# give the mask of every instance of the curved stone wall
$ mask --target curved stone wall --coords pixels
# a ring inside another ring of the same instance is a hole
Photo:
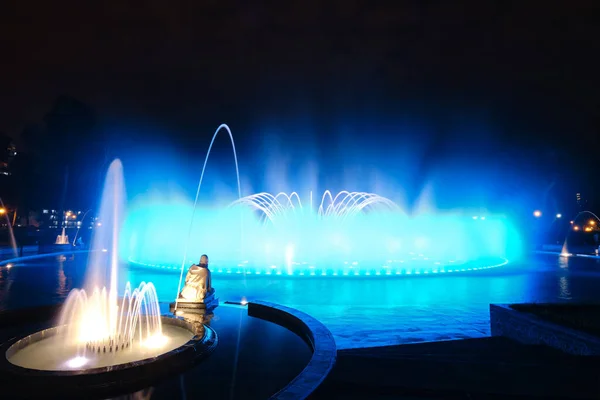
[[[248,315],[275,323],[292,331],[302,338],[312,349],[313,355],[304,370],[285,387],[277,393],[270,399],[305,399],[321,384],[330,372],[335,364],[337,355],[337,348],[331,332],[319,321],[307,314],[292,308],[262,301],[248,302]]]

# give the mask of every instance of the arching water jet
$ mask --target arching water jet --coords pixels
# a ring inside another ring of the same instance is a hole
[[[221,124],[216,130],[211,140],[204,162],[196,193],[190,222],[187,236],[184,249],[184,253],[182,261],[178,286],[175,303],[175,310],[177,310],[178,300],[178,295],[181,290],[181,285],[188,254],[190,238],[191,236],[198,202],[203,180],[206,167],[210,154],[214,142],[221,129],[225,129],[229,136],[233,151],[235,163],[237,182],[238,194],[238,198],[241,198],[241,188],[238,163],[234,140],[230,128],[225,124]]]
[[[94,232],[84,289],[72,289],[63,306],[57,326],[34,334],[24,340],[25,344],[18,342],[7,351],[7,358],[11,363],[28,369],[57,371],[84,370],[126,363],[154,357],[184,344],[195,335],[190,330],[171,325],[163,327],[156,291],[152,283],[143,283],[134,290],[127,282],[122,298],[118,297],[118,242],[125,209],[125,190],[121,161],[115,160],[111,164],[107,173],[99,213],[102,225]]]

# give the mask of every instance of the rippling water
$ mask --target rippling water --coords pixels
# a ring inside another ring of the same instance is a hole
[[[600,260],[571,258],[563,259],[550,255],[534,256],[527,262],[493,270],[464,275],[429,276],[392,278],[374,277],[370,279],[341,277],[296,279],[263,276],[247,278],[214,274],[213,283],[221,300],[239,301],[243,296],[250,300],[261,299],[295,307],[312,315],[322,321],[333,333],[340,348],[358,347],[482,336],[489,335],[489,303],[600,301]],[[0,267],[0,310],[11,309],[63,301],[72,288],[80,287],[85,276],[86,254],[77,254],[70,256],[51,257]],[[120,280],[124,286],[127,279],[136,286],[143,281],[155,283],[160,301],[174,300],[179,277],[178,273],[164,273],[124,266]]]

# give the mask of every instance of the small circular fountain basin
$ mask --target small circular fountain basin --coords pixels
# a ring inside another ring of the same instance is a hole
[[[30,387],[42,390],[52,396],[80,396],[108,394],[146,385],[170,374],[179,372],[193,365],[213,351],[217,344],[217,335],[210,327],[169,316],[161,316],[163,337],[141,342],[136,338],[129,348],[111,352],[83,352],[75,346],[64,345],[63,331],[58,327],[52,327],[18,339],[14,339],[4,344],[0,350],[6,357],[0,357],[0,371],[11,383],[8,392],[12,390],[22,394]]]
[[[130,347],[113,351],[104,348],[99,351],[82,350],[73,344],[64,347],[64,339],[58,327],[53,327],[26,337],[11,346],[7,352],[7,358],[10,363],[23,368],[50,371],[65,371],[84,370],[125,364],[156,357],[182,346],[194,337],[193,333],[184,327],[168,324],[164,324],[162,337],[142,342],[135,339]]]

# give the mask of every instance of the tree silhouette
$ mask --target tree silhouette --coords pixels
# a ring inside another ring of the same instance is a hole
[[[15,178],[5,173],[10,173],[11,168],[13,167],[12,154],[9,154],[8,149],[12,142],[12,138],[3,132],[0,132],[0,197],[4,203],[12,204],[15,200],[14,186],[13,182]]]
[[[21,180],[19,184],[20,197],[22,205],[32,208],[54,208],[61,209],[66,207],[83,208],[94,206],[99,190],[99,172],[105,157],[105,146],[103,134],[96,126],[96,114],[90,106],[72,97],[63,95],[58,97],[44,118],[42,127],[30,126],[23,131],[21,138],[23,149],[15,172]]]

